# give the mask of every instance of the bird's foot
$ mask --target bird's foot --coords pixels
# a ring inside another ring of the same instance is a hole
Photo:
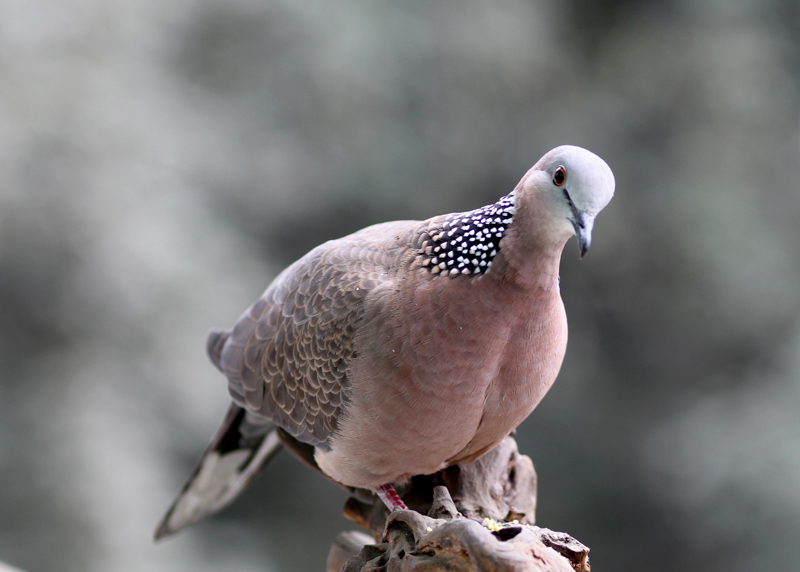
[[[377,488],[375,492],[388,508],[390,512],[396,509],[404,510],[408,510],[408,508],[400,497],[392,484],[386,484]]]

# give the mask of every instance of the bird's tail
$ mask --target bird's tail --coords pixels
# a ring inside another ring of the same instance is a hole
[[[207,336],[206,345],[206,350],[209,358],[220,371],[223,371],[221,364],[222,351],[225,344],[231,334],[229,330],[212,329]]]
[[[275,427],[270,421],[252,414],[232,403],[223,423],[181,492],[160,523],[155,533],[156,540],[166,537],[220,510],[234,500],[258,475],[265,464],[280,450],[281,446]],[[212,340],[209,335],[209,354],[211,355]]]

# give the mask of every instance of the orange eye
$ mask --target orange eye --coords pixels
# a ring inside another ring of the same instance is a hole
[[[557,186],[561,186],[565,184],[566,178],[566,171],[563,166],[559,166],[555,171],[553,177],[553,183]]]

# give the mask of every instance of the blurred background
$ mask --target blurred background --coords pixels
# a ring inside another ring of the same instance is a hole
[[[597,220],[592,251],[580,262],[573,240],[564,253],[561,287],[570,322],[570,342],[562,373],[548,396],[517,433],[520,449],[532,457],[540,476],[538,524],[570,533],[589,546],[597,570],[707,571],[796,570],[800,519],[800,151],[800,5],[794,0],[460,0],[392,2],[388,0],[135,0],[0,0],[0,560],[30,571],[321,571],[336,532],[355,527],[339,515],[346,495],[284,453],[232,508],[156,546],[150,535],[224,415],[228,402],[225,381],[204,356],[204,337],[211,326],[229,327],[283,267],[317,244],[377,222],[474,209],[507,194],[542,153],[564,142],[587,147],[606,159],[617,176],[617,197]]]

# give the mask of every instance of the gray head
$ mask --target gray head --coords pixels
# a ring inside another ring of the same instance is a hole
[[[517,190],[517,194],[531,193],[539,206],[540,212],[547,219],[538,223],[545,225],[547,233],[555,239],[562,236],[576,234],[582,258],[591,246],[591,235],[595,217],[609,202],[613,196],[615,185],[613,173],[607,164],[596,155],[580,147],[566,145],[555,148],[544,155],[524,177]]]

